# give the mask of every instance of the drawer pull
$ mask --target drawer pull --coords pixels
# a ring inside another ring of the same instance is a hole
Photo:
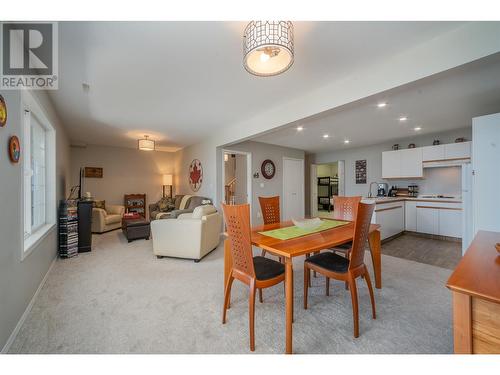
[[[392,210],[400,208],[403,208],[403,206],[397,206],[393,207],[380,209],[377,210],[376,208],[375,212],[379,212],[383,211]]]
[[[416,208],[434,209],[451,210],[456,210],[461,211],[462,209],[462,208],[444,207],[425,206],[416,206]]]

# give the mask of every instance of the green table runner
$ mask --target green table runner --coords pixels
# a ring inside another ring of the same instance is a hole
[[[321,220],[322,224],[316,228],[310,229],[300,228],[296,226],[292,226],[284,228],[260,232],[259,233],[263,235],[282,240],[286,240],[295,238],[323,231],[330,229],[348,224],[349,222],[334,220]]]

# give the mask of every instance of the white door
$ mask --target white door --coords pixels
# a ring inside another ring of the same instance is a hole
[[[406,201],[405,204],[405,230],[410,231],[416,232],[417,230],[417,218],[416,203],[418,202],[412,201]]]
[[[429,161],[444,160],[445,158],[445,146],[443,145],[435,145],[431,146],[428,146],[422,147],[423,159],[423,161]]]
[[[382,178],[386,178],[401,177],[400,175],[401,171],[400,170],[401,164],[399,155],[399,151],[387,151],[382,153]]]
[[[422,148],[414,148],[412,149],[408,149],[400,150],[398,156],[399,154],[400,168],[400,173],[398,177],[423,177],[422,156]]]
[[[304,196],[304,160],[283,158],[283,191],[282,220],[289,220],[293,218],[301,218],[305,217],[304,208],[305,201]]]
[[[317,186],[317,165],[315,164],[311,164],[310,173],[310,190],[311,194],[310,201],[310,211],[311,217],[317,217],[318,215],[318,206],[317,199],[318,195]]]
[[[472,185],[473,215],[473,235],[479,230],[494,231],[500,231],[500,200],[498,196],[500,181],[500,113],[479,117],[473,119],[472,127],[473,131],[472,136],[473,140],[472,151],[473,175]]]
[[[443,145],[445,146],[445,158],[448,159],[455,159],[466,158],[470,157],[471,153],[471,142],[463,142],[459,143],[455,143]]]

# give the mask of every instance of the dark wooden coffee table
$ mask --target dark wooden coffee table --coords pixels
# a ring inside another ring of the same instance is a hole
[[[141,216],[137,217],[135,216],[130,218],[126,217],[122,217],[122,231],[125,236],[129,242],[139,239],[144,239],[149,240],[150,236],[150,222],[146,219]]]

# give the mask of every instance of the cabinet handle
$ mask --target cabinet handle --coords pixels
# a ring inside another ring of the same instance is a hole
[[[460,211],[463,209],[461,208],[443,207],[425,206],[416,206],[416,208],[434,209],[451,210],[456,210]]]
[[[379,212],[383,211],[392,210],[400,208],[402,208],[402,206],[397,206],[393,207],[380,209],[376,210],[378,209],[375,209],[375,212]]]

